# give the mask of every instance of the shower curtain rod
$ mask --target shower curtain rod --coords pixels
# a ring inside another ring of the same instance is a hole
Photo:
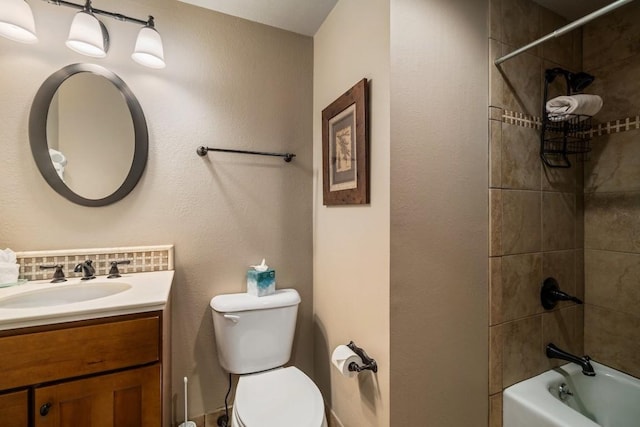
[[[510,53],[495,60],[494,63],[497,66],[503,62],[516,56],[552,38],[556,38],[581,26],[630,2],[634,0],[618,0],[571,23],[566,25],[555,31],[533,42]]]

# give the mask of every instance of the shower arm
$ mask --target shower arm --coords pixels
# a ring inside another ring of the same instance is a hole
[[[571,23],[566,25],[555,31],[546,35],[535,41],[510,53],[495,60],[494,63],[497,66],[503,62],[516,56],[538,45],[551,39],[556,38],[565,34],[591,21],[633,1],[634,0],[618,0],[610,4],[583,17]]]

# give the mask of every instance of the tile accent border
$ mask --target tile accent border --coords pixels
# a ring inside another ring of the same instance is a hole
[[[591,138],[598,136],[608,135],[623,132],[640,129],[640,115],[633,117],[628,117],[621,119],[613,120],[595,125],[589,130],[584,133]],[[526,128],[541,129],[541,118],[527,114],[503,109],[500,118],[503,123],[509,124]],[[490,120],[494,120],[498,108],[494,107],[490,107]]]
[[[93,260],[97,275],[106,275],[109,270],[111,261],[130,260],[131,264],[118,266],[122,274],[144,272],[174,270],[174,245],[159,245],[155,246],[121,247],[111,248],[76,249],[16,252],[17,261],[20,266],[20,278],[26,279],[30,281],[37,280],[44,280],[52,277],[53,270],[40,270],[41,265],[61,264],[66,277],[80,277],[83,273],[73,273],[74,266],[88,259]]]
[[[601,123],[593,127],[588,133],[589,137],[608,135],[616,133],[639,129],[640,129],[640,115],[633,117],[628,117],[623,119],[608,121],[610,122]]]

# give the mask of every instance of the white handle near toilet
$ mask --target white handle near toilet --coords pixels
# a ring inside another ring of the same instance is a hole
[[[226,319],[230,320],[235,323],[239,323],[238,322],[241,316],[229,314],[225,314],[222,316]]]

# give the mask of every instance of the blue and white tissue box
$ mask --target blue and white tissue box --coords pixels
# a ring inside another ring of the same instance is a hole
[[[258,271],[251,267],[247,272],[247,293],[259,297],[274,294],[276,290],[275,270],[271,269],[267,269],[266,271]]]

